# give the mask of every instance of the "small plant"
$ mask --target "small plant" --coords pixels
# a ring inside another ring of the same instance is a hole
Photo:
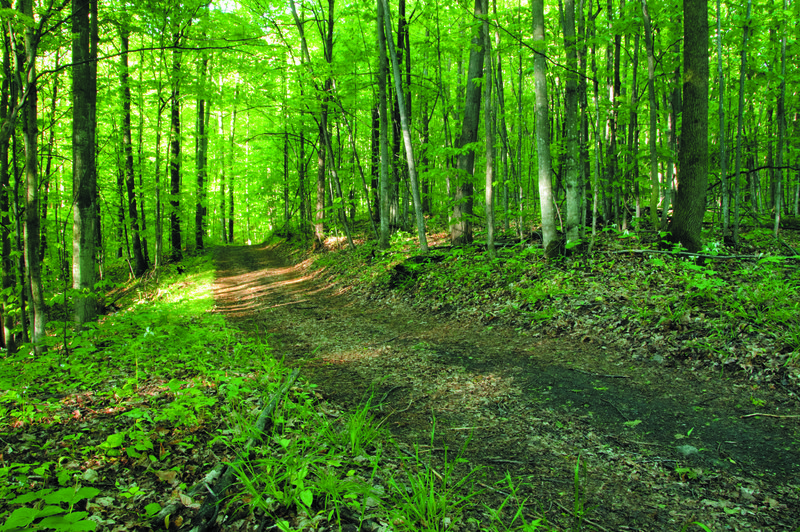
[[[474,477],[481,468],[473,469],[458,479],[456,471],[458,465],[467,462],[462,456],[468,442],[462,448],[455,460],[448,460],[446,448],[442,473],[438,472],[420,458],[418,450],[411,459],[404,460],[402,468],[405,480],[394,474],[388,482],[393,496],[397,497],[399,503],[393,513],[393,522],[402,529],[412,530],[443,531],[449,529],[459,515],[464,506],[468,505],[482,490],[475,490]],[[431,442],[433,443],[435,427],[431,434]]]
[[[0,529],[6,531],[21,529],[26,530],[48,530],[73,531],[94,530],[98,524],[87,519],[88,512],[82,511],[75,512],[74,507],[80,501],[93,498],[101,492],[97,488],[76,486],[63,488],[55,491],[49,488],[23,494],[10,501],[10,504],[24,504],[34,503],[34,507],[24,506],[14,510]]]

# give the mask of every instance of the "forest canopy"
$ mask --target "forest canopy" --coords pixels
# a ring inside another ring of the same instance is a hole
[[[638,230],[694,252],[703,250],[702,225],[719,228],[722,244],[738,248],[742,226],[771,227],[777,237],[782,224],[797,223],[800,189],[797,161],[797,73],[793,57],[798,6],[771,0],[749,2],[577,1],[373,2],[226,0],[217,2],[19,1],[0,10],[4,31],[0,147],[0,196],[3,290],[3,345],[12,350],[31,338],[39,351],[50,309],[59,299],[79,325],[93,320],[105,303],[97,297],[108,269],[125,268],[132,277],[215,244],[261,242],[270,234],[294,235],[317,247],[333,232],[355,246],[350,229],[357,220],[368,220],[369,232],[384,248],[395,231],[413,232],[424,252],[427,227],[446,228],[454,245],[484,241],[491,252],[497,239],[527,239],[538,233],[549,257],[589,243],[599,229]]]

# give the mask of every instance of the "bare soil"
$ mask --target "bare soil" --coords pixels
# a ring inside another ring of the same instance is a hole
[[[215,250],[217,309],[250,334],[267,337],[275,357],[284,357],[288,364],[298,366],[326,400],[343,408],[355,407],[371,398],[377,415],[398,441],[421,446],[434,462],[462,447],[472,467],[486,466],[485,487],[509,474],[523,484],[531,515],[544,515],[557,530],[574,526],[575,471],[578,461],[586,466],[579,498],[587,509],[585,527],[598,530],[677,530],[697,520],[713,530],[750,531],[793,531],[800,527],[800,403],[780,389],[758,391],[774,417],[748,415],[759,412],[748,381],[626,357],[584,338],[538,339],[529,331],[454,319],[356,295],[351,287],[335,285],[307,261],[291,265],[276,249],[262,245],[247,247],[220,247]],[[503,494],[487,488],[483,502],[491,507]],[[475,509],[471,515],[481,521],[481,509]]]

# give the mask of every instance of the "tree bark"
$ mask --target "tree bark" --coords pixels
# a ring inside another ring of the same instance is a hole
[[[477,30],[471,41],[463,120],[461,134],[455,146],[458,151],[456,167],[456,189],[454,199],[454,209],[451,230],[451,241],[453,245],[463,245],[473,243],[473,179],[475,151],[471,145],[477,141],[480,117],[481,89],[479,81],[483,74],[484,48],[483,25],[478,25]],[[482,0],[475,0],[474,9],[474,18],[480,21],[484,16]]]
[[[181,174],[181,133],[180,110],[181,61],[180,34],[174,34],[174,43],[172,73],[170,148],[170,229],[171,261],[178,262],[182,259],[182,248],[180,222],[180,196]]]
[[[208,133],[206,128],[207,102],[205,91],[209,57],[204,54],[200,62],[198,73],[200,94],[197,101],[196,176],[196,183],[197,187],[195,211],[195,246],[198,252],[204,251],[206,200],[206,190]]]
[[[747,5],[746,19],[743,31],[743,37],[741,53],[741,60],[739,84],[737,131],[734,179],[734,190],[733,194],[734,202],[734,209],[733,232],[732,238],[734,246],[738,249],[740,224],[740,182],[741,162],[743,138],[743,121],[745,102],[744,98],[745,92],[745,79],[747,67],[747,46],[750,27],[750,23],[752,0],[748,0]]]
[[[786,61],[787,35],[787,24],[783,22],[781,41],[781,70],[779,90],[777,105],[778,135],[776,151],[777,174],[775,188],[775,198],[774,203],[775,207],[774,224],[773,232],[776,239],[778,237],[783,206],[782,188],[784,171],[783,166],[783,156],[786,127],[785,99],[786,91]],[[788,0],[783,0],[783,11],[788,12]]]
[[[495,228],[493,188],[494,184],[494,133],[495,121],[493,115],[493,109],[492,90],[494,82],[493,78],[492,65],[491,35],[489,29],[488,0],[484,0],[483,5],[484,18],[483,25],[485,55],[484,66],[484,94],[485,154],[486,154],[485,171],[485,210],[487,234],[487,251],[490,257],[494,258],[496,256],[494,232]]]
[[[729,183],[727,177],[727,164],[726,141],[724,86],[725,82],[723,68],[722,45],[721,2],[717,0],[716,4],[717,12],[717,42],[718,72],[717,79],[719,95],[718,96],[718,109],[719,129],[718,133],[719,143],[719,156],[722,205],[722,231],[723,241],[727,244],[732,243],[730,237],[730,202]]]
[[[563,31],[567,62],[565,93],[565,139],[564,170],[566,186],[566,198],[567,210],[565,223],[566,243],[577,242],[580,238],[581,213],[582,209],[580,192],[581,186],[579,171],[579,162],[580,156],[578,144],[579,127],[578,104],[578,67],[575,32],[575,11],[574,0],[564,0]]]
[[[678,187],[674,205],[674,215],[669,227],[672,241],[681,244],[692,253],[701,250],[701,237],[702,223],[705,211],[708,168],[708,91],[709,66],[708,47],[709,36],[708,27],[708,0],[684,0],[684,70],[683,93],[683,116],[679,154],[680,172],[678,176]]]
[[[543,0],[533,0],[532,4],[533,22],[533,41],[535,50],[534,63],[534,77],[536,132],[540,202],[542,222],[543,245],[545,256],[549,258],[558,255],[560,245],[557,238],[552,187],[550,144],[548,98],[546,74],[544,9]]]
[[[654,45],[650,18],[647,6],[647,0],[642,0],[642,8],[644,24],[645,44],[648,69],[648,95],[649,117],[649,133],[648,137],[651,187],[650,202],[650,219],[654,227],[658,227],[659,223],[657,208],[659,202],[660,188],[658,170],[657,145],[657,111],[655,91],[655,68]],[[665,212],[668,206],[664,205]]]
[[[384,23],[385,14],[382,0],[377,0],[377,36],[379,60],[378,79],[378,98],[380,129],[379,140],[380,166],[380,234],[379,245],[381,249],[387,249],[389,245],[390,228],[389,207],[389,166],[388,143],[388,119],[386,79],[388,67],[388,62],[386,54],[386,33]]]
[[[416,220],[420,249],[425,254],[428,250],[427,241],[425,231],[425,223],[414,157],[408,118],[406,112],[401,80],[402,80],[397,56],[395,52],[392,39],[386,39],[393,65],[395,88],[406,154],[407,166],[411,183],[413,201],[416,215]],[[390,17],[387,0],[382,0],[383,6],[383,13],[388,36],[391,26]]]
[[[73,16],[72,20],[73,46],[73,130],[72,134],[73,156],[73,288],[81,291],[75,298],[75,319],[79,326],[95,318],[96,312],[96,301],[92,291],[95,283],[96,247],[96,196],[95,143],[91,100],[92,94],[90,51],[91,43],[90,0],[72,0]]]
[[[13,334],[14,322],[10,295],[15,284],[11,252],[11,240],[10,199],[9,138],[0,139],[0,237],[2,273],[2,338],[2,345],[10,355],[17,351],[15,339]],[[10,114],[10,110],[16,103],[17,86],[10,83],[12,77],[10,47],[6,40],[8,37],[3,33],[3,67],[2,90],[0,94],[0,122],[5,122]],[[7,9],[7,4],[3,1],[2,6]]]
[[[129,80],[128,53],[129,43],[129,27],[124,20],[120,30],[121,47],[120,66],[120,77],[122,97],[122,136],[124,163],[124,179],[126,186],[128,198],[128,213],[131,225],[133,260],[133,272],[136,277],[141,276],[147,268],[142,249],[138,216],[132,144],[131,123],[131,94]]]

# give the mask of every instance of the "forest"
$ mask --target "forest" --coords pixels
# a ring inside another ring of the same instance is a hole
[[[466,1],[202,0],[2,0],[3,48],[0,108],[0,357],[0,530],[276,529],[281,530],[715,530],[722,526],[800,531],[798,395],[800,391],[800,251],[800,188],[797,47],[799,7],[788,0],[722,1],[479,0]]]

